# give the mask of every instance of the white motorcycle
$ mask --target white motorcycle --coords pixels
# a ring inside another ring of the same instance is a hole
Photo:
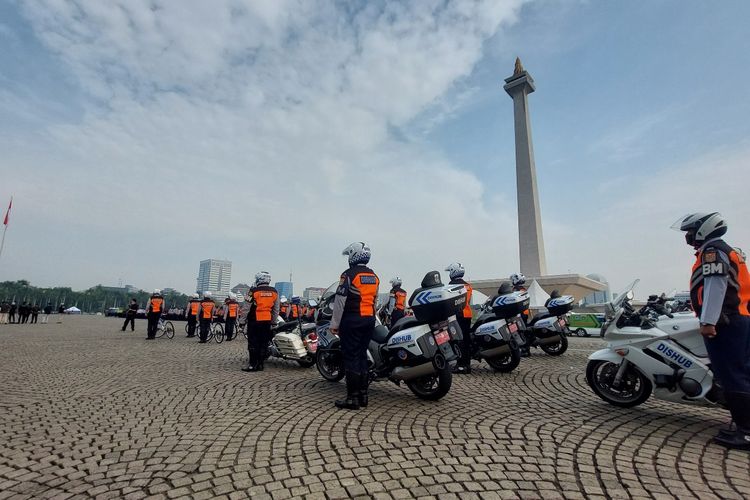
[[[601,335],[608,343],[607,347],[590,355],[585,377],[593,391],[603,400],[613,405],[627,408],[636,406],[646,401],[652,393],[658,399],[687,404],[716,406],[725,404],[721,388],[715,385],[706,349],[700,331],[699,320],[691,313],[672,314],[661,304],[652,301],[636,312],[631,303],[637,279],[617,300],[607,305],[607,317]]]

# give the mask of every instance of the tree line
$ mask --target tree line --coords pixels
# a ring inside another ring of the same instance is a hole
[[[43,307],[50,302],[56,309],[60,305],[67,307],[75,306],[85,313],[105,312],[109,307],[126,308],[131,298],[136,298],[140,307],[145,307],[151,293],[141,290],[134,292],[107,290],[101,284],[83,291],[74,291],[69,287],[56,287],[46,288],[33,286],[26,280],[0,282],[0,301],[15,301],[17,305],[26,302],[32,305],[37,304]],[[185,294],[171,292],[163,294],[168,308],[177,307],[182,308],[189,299]]]

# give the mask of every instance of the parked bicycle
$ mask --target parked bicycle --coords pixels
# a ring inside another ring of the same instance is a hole
[[[162,317],[160,317],[157,327],[156,336],[158,338],[165,336],[169,339],[173,339],[175,332],[174,326],[172,322],[166,320]]]
[[[213,339],[218,344],[223,342],[225,337],[224,329],[222,323],[212,322],[209,328],[208,334],[206,340],[207,343],[210,343]]]

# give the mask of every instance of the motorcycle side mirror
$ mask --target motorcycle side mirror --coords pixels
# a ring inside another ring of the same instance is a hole
[[[318,303],[316,300],[311,299],[311,300],[308,301],[308,305],[311,307],[317,307]]]
[[[633,300],[634,298],[634,292],[631,290],[629,290],[626,295],[626,298],[629,300]]]

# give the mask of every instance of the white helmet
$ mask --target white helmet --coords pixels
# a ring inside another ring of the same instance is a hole
[[[514,287],[525,284],[526,280],[526,277],[521,273],[515,273],[510,276],[510,279],[511,283]]]
[[[286,296],[281,296],[280,301],[280,303],[286,303],[288,300]]]
[[[211,298],[212,296],[212,292],[210,291],[206,291],[203,294],[205,299],[206,298]]]
[[[390,280],[390,284],[394,287],[396,287],[401,286],[402,282],[401,278],[397,276]]]
[[[697,213],[689,214],[677,220],[671,227],[673,229],[687,232],[686,237],[687,244],[702,243],[710,239],[722,236],[727,232],[727,226],[725,221],[719,212],[713,212],[711,213]]]
[[[161,290],[159,289],[154,289],[153,294],[155,295],[159,295],[161,292]]]
[[[457,262],[453,262],[447,267],[445,269],[449,274],[450,279],[455,279],[462,278],[465,274],[465,270],[462,264]]]
[[[197,299],[199,298],[199,294],[197,293],[193,293],[190,298]]]
[[[232,300],[236,300],[237,296],[235,293],[231,292],[228,294],[228,298],[230,298]]]
[[[255,276],[255,286],[268,285],[269,285],[271,281],[271,274],[265,271],[259,271]]]
[[[342,255],[348,256],[348,263],[351,265],[366,264],[370,261],[371,255],[370,247],[364,242],[354,242],[347,247],[342,251]]]

